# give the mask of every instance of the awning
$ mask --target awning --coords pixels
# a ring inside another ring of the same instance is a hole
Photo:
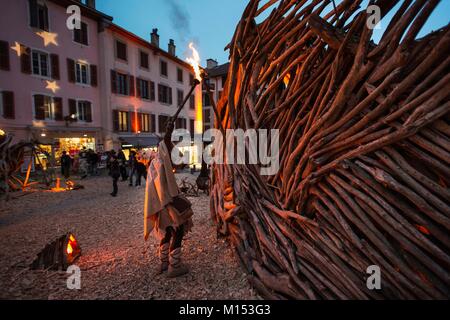
[[[155,136],[150,136],[146,137],[144,136],[141,136],[137,137],[120,137],[121,144],[122,148],[143,148],[154,147],[158,146],[158,145],[161,140],[159,137]]]

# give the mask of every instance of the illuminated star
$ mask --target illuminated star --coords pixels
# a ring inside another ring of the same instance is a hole
[[[15,45],[11,47],[12,50],[16,52],[17,56],[20,57],[24,52],[24,48],[17,42],[15,42]]]
[[[56,46],[58,46],[58,44],[56,40],[57,34],[44,31],[40,32],[37,32],[36,34],[44,39],[44,46],[48,46],[49,44],[53,44]]]
[[[58,85],[56,81],[50,81],[46,80],[47,84],[46,89],[48,89],[52,91],[53,93],[57,93],[55,92],[61,88]]]

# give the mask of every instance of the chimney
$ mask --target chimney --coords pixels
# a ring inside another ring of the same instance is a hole
[[[86,5],[91,8],[94,9],[96,9],[96,1],[94,0],[86,0]]]
[[[216,60],[212,59],[207,59],[207,69],[211,69],[217,67],[218,63]]]
[[[152,30],[151,37],[151,43],[157,47],[159,48],[159,39],[158,30],[159,29],[155,28]]]
[[[168,52],[170,55],[175,56],[176,54],[176,47],[173,39],[170,39],[169,41],[168,48]]]

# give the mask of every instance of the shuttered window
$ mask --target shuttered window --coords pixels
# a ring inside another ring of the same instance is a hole
[[[74,29],[74,41],[81,44],[86,45],[86,46],[89,45],[88,34],[88,26],[86,23],[82,22],[81,23],[81,28],[79,29]]]
[[[167,77],[168,75],[168,66],[166,61],[160,60],[160,74],[163,76]]]
[[[36,50],[32,50],[32,74],[44,77],[48,77],[50,76],[49,61],[49,54],[47,53]]]
[[[122,42],[117,40],[116,43],[116,58],[126,61],[127,61],[127,46],[126,44]]]
[[[45,31],[49,31],[49,25],[48,10],[47,6],[43,3],[39,1],[35,0],[30,0],[28,1],[29,5],[29,9],[30,25],[33,28],[37,28]]]
[[[6,41],[0,41],[0,70],[10,71],[10,64],[9,47],[9,43]]]
[[[42,95],[33,95],[34,105],[34,116],[36,120],[55,120],[59,121],[63,119],[62,98],[54,98],[50,96]]]
[[[167,122],[169,118],[169,116],[161,115],[159,115],[158,120],[159,131],[160,133],[164,133],[165,131]]]
[[[148,71],[149,67],[149,56],[146,52],[140,51],[140,64],[141,68],[147,69]]]
[[[169,87],[165,85],[159,84],[158,87],[158,101],[162,103],[168,104],[172,104],[172,88]]]
[[[80,121],[88,122],[92,122],[92,107],[91,103],[92,102],[79,100],[78,102],[77,100],[77,119]]]
[[[3,118],[8,119],[14,119],[15,117],[15,106],[14,93],[10,91],[2,91],[4,92],[0,92],[0,113]]]

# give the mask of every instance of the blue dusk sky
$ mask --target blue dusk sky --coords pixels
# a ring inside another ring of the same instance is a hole
[[[119,0],[97,0],[97,9],[114,17],[114,22],[143,38],[149,40],[152,28],[157,28],[160,35],[160,46],[166,50],[169,39],[174,39],[177,47],[177,56],[184,60],[188,53],[188,42],[193,41],[199,50],[203,65],[207,64],[205,59],[210,58],[217,59],[220,64],[228,61],[228,52],[224,52],[224,48],[231,40],[237,24],[248,2],[244,0]],[[450,0],[442,0],[419,35],[420,37],[449,23],[450,11]],[[381,23],[381,30],[374,30],[374,38],[376,43],[393,14],[389,14]],[[361,7],[366,8],[368,0],[364,0]],[[336,0],[337,5],[342,0]]]

